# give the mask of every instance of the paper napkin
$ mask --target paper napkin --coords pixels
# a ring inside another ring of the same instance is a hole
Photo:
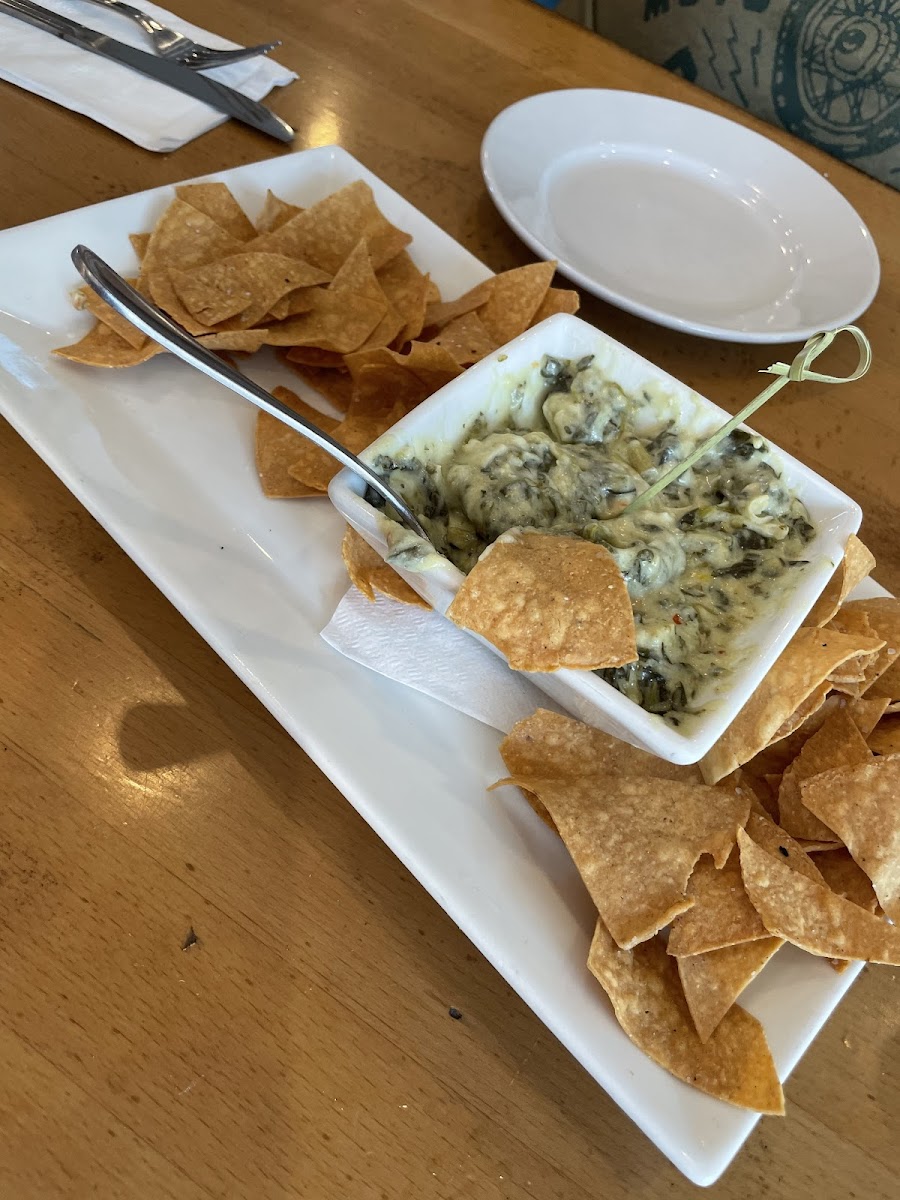
[[[165,152],[173,150],[229,119],[217,110],[123,66],[67,44],[52,35],[0,13],[0,77],[99,122],[148,150]],[[153,54],[152,42],[136,23],[126,17],[82,0],[39,0],[43,7]],[[263,99],[274,87],[287,85],[297,75],[264,56],[204,73],[254,100]],[[192,39],[214,48],[233,48],[236,44],[195,26],[151,3],[140,3],[142,10]]]
[[[563,712],[546,694],[462,630],[434,611],[413,607],[377,594],[374,604],[353,587],[345,595],[322,634],[324,640],[347,657],[387,677],[426,694],[504,733],[540,707]]]

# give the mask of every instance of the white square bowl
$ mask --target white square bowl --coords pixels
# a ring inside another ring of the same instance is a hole
[[[812,470],[770,444],[774,464],[809,511],[817,532],[808,549],[810,564],[777,607],[751,624],[738,640],[751,649],[740,666],[699,695],[704,711],[676,728],[657,715],[647,712],[592,672],[563,669],[552,673],[528,673],[528,678],[564,708],[586,722],[669,761],[684,764],[698,762],[731,723],[798,628],[842,558],[848,536],[859,528],[862,514],[858,505]],[[415,455],[425,462],[440,460],[462,441],[475,418],[482,415],[492,429],[510,421],[512,389],[519,383],[539,379],[538,368],[544,355],[576,360],[592,354],[596,365],[629,395],[651,389],[694,434],[706,435],[722,425],[731,415],[628,348],[579,318],[563,314],[551,317],[465,371],[392,427],[360,455],[370,464],[380,455],[401,458]],[[388,554],[381,513],[364,499],[366,485],[348,469],[334,477],[328,493],[339,512],[381,556]],[[465,577],[448,559],[444,559],[422,572],[398,571],[438,612],[445,612]],[[543,391],[533,385],[515,410],[515,425],[536,428]]]

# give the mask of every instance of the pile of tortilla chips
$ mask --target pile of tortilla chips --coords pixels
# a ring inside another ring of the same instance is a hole
[[[447,302],[405,249],[412,238],[383,217],[366,182],[355,181],[304,210],[269,193],[255,226],[224,183],[183,184],[151,233],[131,235],[141,266],[135,286],[209,348],[223,352],[251,354],[264,346],[276,347],[290,367],[343,417],[338,421],[308,406],[284,387],[279,396],[357,454],[419,403],[479,359],[553,313],[577,311],[578,293],[550,287],[556,264],[540,262],[490,278],[458,298]],[[256,464],[265,495],[279,499],[322,495],[339,465],[326,453],[273,418],[259,414],[256,435]],[[78,342],[54,352],[74,362],[103,367],[135,366],[160,353],[162,349],[101,301],[90,288],[75,293],[75,303],[97,317],[97,324]]]
[[[860,541],[851,536],[842,566],[793,640],[723,738],[696,767],[669,764],[570,718],[541,710],[516,725],[500,747],[512,783],[517,784],[540,816],[560,833],[599,913],[587,964],[607,993],[621,1027],[636,1045],[675,1076],[720,1099],[764,1113],[784,1113],[783,1095],[763,1029],[737,1002],[738,996],[786,941],[827,960],[822,969],[844,970],[852,959],[900,965],[900,924],[900,899],[900,599],[846,600],[875,562]]]

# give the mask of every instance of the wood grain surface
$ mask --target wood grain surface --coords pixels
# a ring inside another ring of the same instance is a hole
[[[591,1081],[244,687],[8,426],[0,425],[0,1197],[19,1200],[65,1197],[145,1198],[526,1198],[577,1200],[690,1196],[695,1191]],[[531,258],[494,210],[479,176],[478,144],[490,119],[519,97],[563,86],[617,86],[681,99],[762,127],[725,104],[523,0],[181,0],[185,17],[244,43],[282,36],[281,60],[301,76],[270,103],[299,130],[296,148],[339,142],[497,271]],[[896,1197],[900,1172],[900,1058],[895,971],[867,969],[788,1082],[788,1118],[763,1120],[728,1174],[709,1191],[716,1199]],[[864,536],[878,557],[877,579],[900,590],[900,541],[897,537],[900,321],[900,196],[785,135],[767,131],[833,180],[867,222],[882,255],[882,290],[862,322],[875,348],[875,367],[861,383],[836,390],[808,385],[788,390],[760,414],[757,427],[856,497],[865,510]],[[168,155],[150,154],[81,117],[0,83],[0,227],[284,152],[274,143],[231,123]],[[732,410],[757,390],[752,373],[789,351],[703,341],[667,331],[587,298],[584,315]]]

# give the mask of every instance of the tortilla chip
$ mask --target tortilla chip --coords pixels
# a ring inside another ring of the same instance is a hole
[[[75,344],[54,349],[53,354],[76,363],[98,367],[117,368],[136,366],[163,352],[162,347],[146,338],[141,348],[135,348],[116,333],[109,325],[100,322]]]
[[[900,715],[883,718],[869,735],[867,740],[870,748],[876,755],[891,755],[900,753]]]
[[[490,283],[488,300],[477,312],[495,347],[499,347],[512,340],[528,328],[546,296],[556,268],[556,262],[538,262],[494,276]]]
[[[781,827],[760,812],[755,811],[750,813],[745,826],[745,832],[758,846],[781,861],[792,870],[817,883],[824,883],[823,878],[816,865],[799,843],[794,839]]]
[[[819,774],[801,784],[803,803],[817,816],[835,830],[858,865],[870,879],[882,909],[895,923],[900,921],[900,754],[876,758],[859,766],[841,767]]]
[[[73,293],[73,305],[76,309],[88,311],[99,321],[108,326],[134,349],[139,350],[143,348],[148,340],[147,336],[126,318],[108,304],[89,286],[83,286]],[[128,279],[127,282],[134,286],[136,279]]]
[[[198,341],[210,349],[224,351],[240,352],[246,354],[250,354],[259,350],[264,343],[265,330],[246,330],[224,331],[197,335]]]
[[[375,602],[375,591],[401,602],[425,608],[432,607],[373,549],[353,528],[348,525],[342,543],[342,557],[351,581],[368,600]]]
[[[388,347],[399,335],[403,326],[403,321],[395,308],[388,302],[382,318],[360,348],[361,352],[373,348]]]
[[[424,317],[424,328],[441,330],[454,319],[479,308],[488,301],[492,280],[488,279],[480,283],[453,301],[442,301],[438,299],[427,304]]]
[[[209,327],[192,316],[179,299],[166,266],[154,266],[147,269],[143,277],[150,296],[154,303],[170,316],[189,333],[195,336],[211,332]]]
[[[770,742],[774,734],[810,695],[820,687],[837,665],[856,654],[873,648],[872,640],[819,629],[800,628],[735,720],[700,763],[705,778],[712,782],[729,774],[738,766],[752,758]]]
[[[432,344],[441,346],[446,349],[460,366],[467,366],[479,361],[496,347],[477,313],[468,313],[448,323],[433,340]]]
[[[366,243],[359,241],[327,288],[316,288],[310,294],[312,302],[310,311],[271,326],[266,330],[266,344],[278,346],[308,346],[343,354],[359,348],[385,315],[387,303],[373,270]]]
[[[172,267],[187,270],[245,249],[245,243],[233,236],[203,212],[177,197],[170,204],[152,231],[142,262],[144,272]]]
[[[344,371],[345,367],[344,356],[339,353],[324,350],[311,346],[302,346],[289,348],[283,353],[292,366],[296,364],[329,370]]]
[[[764,935],[759,939],[676,959],[680,979],[691,1016],[701,1042],[707,1042],[742,992],[784,943],[780,938]]]
[[[259,235],[249,246],[255,250],[264,250],[302,259],[333,275],[337,273],[362,239],[367,243],[373,270],[382,267],[410,243],[412,237],[390,224],[377,207],[370,186],[363,181],[355,181],[299,213],[273,231]]]
[[[845,548],[844,557],[803,623],[807,626],[821,626],[831,621],[848,596],[863,579],[867,577],[875,566],[875,558],[855,534],[851,534]]]
[[[399,367],[414,376],[426,388],[428,396],[462,373],[458,364],[446,349],[433,342],[413,341],[405,353],[385,348],[362,350],[346,356],[345,360],[347,368],[355,380],[359,381],[367,367]]]
[[[308,264],[279,255],[260,253],[239,253],[203,265],[188,272],[170,267],[169,276],[177,295],[191,315],[208,327],[241,315],[243,328],[254,325],[266,315],[274,303],[295,289],[307,289],[330,280],[326,274]],[[311,301],[307,298],[307,307],[311,307]]]
[[[227,186],[219,182],[203,182],[203,183],[179,185],[174,189],[178,198],[203,213],[239,241],[245,242],[255,237],[256,230]]]
[[[560,313],[576,314],[580,306],[580,297],[576,291],[568,289],[561,289],[550,287],[543,300],[531,320],[532,327],[553,315]]]
[[[312,304],[308,288],[300,288],[289,292],[271,305],[266,322],[279,321],[310,311]]]
[[[743,885],[738,852],[735,847],[722,869],[717,869],[709,858],[701,858],[696,865],[688,883],[687,894],[693,901],[693,906],[675,918],[670,931],[667,946],[668,953],[679,958],[707,953],[769,936],[750,900]]]
[[[375,411],[360,405],[355,396],[346,415],[331,431],[335,439],[354,454],[358,454],[385,432],[404,414],[399,402],[387,410],[383,406]],[[321,491],[326,491],[330,481],[341,468],[337,461],[313,443],[307,441],[290,467],[290,474],[298,481]]]
[[[887,699],[883,697],[865,697],[850,701],[847,706],[847,710],[859,730],[864,737],[868,737],[876,727],[881,719],[888,705]]]
[[[802,797],[801,789],[806,781],[832,768],[865,764],[871,761],[872,755],[862,735],[846,708],[839,708],[824,722],[822,726],[806,743],[797,758],[785,772],[779,794],[779,820],[784,829],[795,837],[811,840],[840,840],[835,831],[811,812]]]
[[[840,959],[859,959],[900,966],[900,929],[869,913],[849,900],[837,895],[827,887],[805,877],[762,849],[742,831],[738,835],[745,887],[764,924],[771,933],[817,956]]]
[[[460,627],[474,631],[500,649],[513,669],[542,672],[566,668],[591,670],[601,667],[622,665],[637,658],[633,613],[623,577],[611,554],[604,547],[581,539],[560,537],[545,533],[510,531],[490,545],[464,580],[446,613]]]
[[[284,201],[275,195],[271,190],[267,190],[266,197],[260,214],[256,223],[256,232],[260,234],[268,233],[280,228],[295,216],[302,212],[302,208]]]
[[[768,742],[769,747],[787,738],[802,727],[817,713],[821,710],[827,699],[830,691],[830,681],[826,680],[810,694],[778,728]]]
[[[550,814],[607,928],[620,946],[627,949],[648,938],[694,903],[686,893],[689,876],[700,855],[707,852],[722,866],[733,847],[737,829],[748,818],[749,798],[723,789],[668,780],[611,776],[602,780],[584,779],[560,781],[528,776],[514,781],[536,794]]]
[[[151,235],[150,233],[138,233],[134,234],[129,234],[129,240],[139,261],[143,260],[145,256]]]
[[[397,345],[402,345],[418,337],[424,325],[427,283],[427,276],[420,271],[406,251],[402,251],[376,272],[377,278],[391,308],[398,314],[401,324],[395,340]]]
[[[875,913],[878,906],[878,900],[870,880],[864,871],[856,864],[848,849],[841,847],[816,854],[816,862],[827,885],[832,891],[871,913]]]
[[[900,700],[900,600],[892,597],[879,597],[873,599],[850,601],[843,608],[838,616],[845,618],[857,611],[864,611],[876,634],[885,644],[871,667],[866,673],[866,695],[873,698],[884,697],[891,701]]]
[[[353,381],[349,375],[335,370],[304,366],[291,360],[289,351],[285,357],[294,372],[309,386],[317,392],[340,412],[346,413],[351,402],[353,391]]]
[[[274,498],[296,498],[322,494],[320,489],[304,485],[291,476],[288,469],[296,459],[302,448],[310,444],[307,438],[268,413],[259,410],[257,415],[255,450],[257,472],[265,495]],[[332,432],[337,424],[335,420],[315,410],[286,388],[276,387],[272,394],[327,432]]]
[[[761,1024],[737,1005],[731,1007],[707,1042],[701,1041],[695,1029],[679,979],[677,966],[658,940],[649,941],[628,952],[617,948],[602,922],[598,920],[587,963],[611,1001],[618,1022],[631,1041],[662,1068],[701,1091],[739,1107],[776,1115],[784,1113],[784,1097]]]
[[[500,744],[500,752],[511,775],[522,778],[534,777],[551,778],[557,781],[604,778],[609,774],[668,779],[691,783],[703,783],[697,766],[682,766],[670,763],[570,717],[539,708],[530,716],[518,722]]]

